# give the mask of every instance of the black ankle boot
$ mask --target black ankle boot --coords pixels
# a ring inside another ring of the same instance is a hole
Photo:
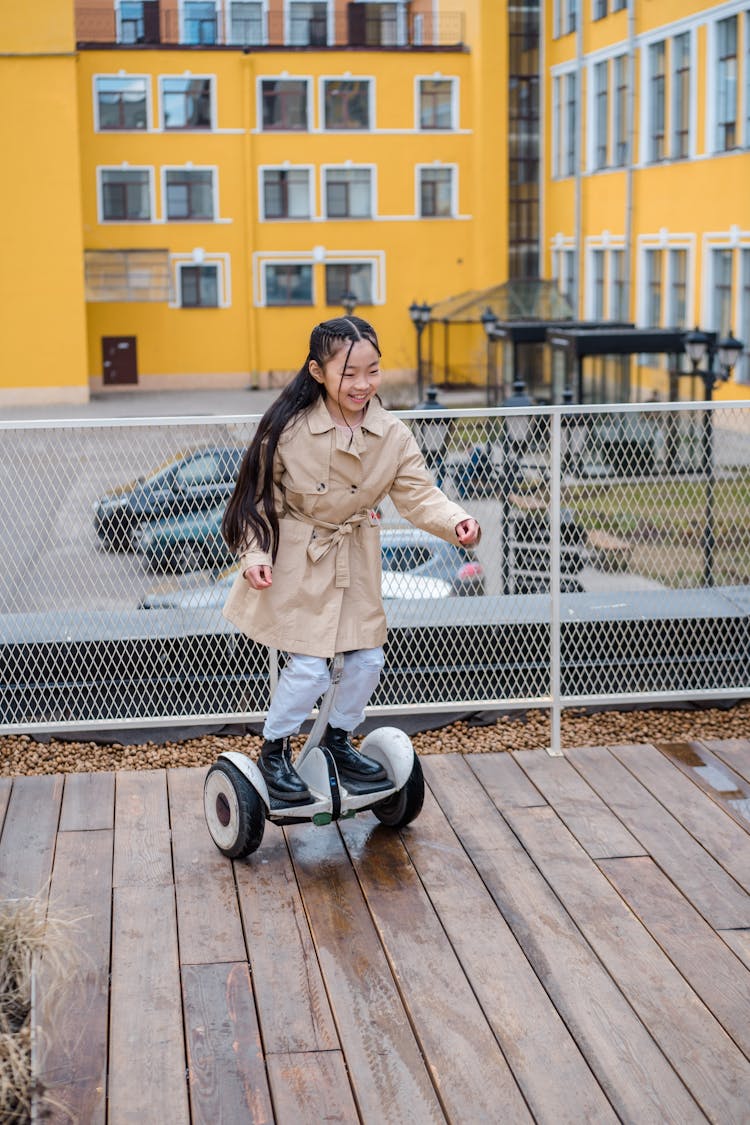
[[[378,762],[358,752],[349,740],[347,731],[328,725],[321,744],[329,750],[336,764],[338,770],[342,778],[349,778],[359,781],[375,781],[387,778],[386,772]]]
[[[269,795],[279,800],[289,802],[302,802],[311,796],[307,787],[292,765],[289,737],[273,740],[266,740],[263,745],[258,763],[259,768],[268,788]]]

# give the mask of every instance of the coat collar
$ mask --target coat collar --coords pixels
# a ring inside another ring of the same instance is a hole
[[[327,432],[334,428],[335,424],[332,419],[325,404],[324,398],[320,398],[316,404],[311,408],[307,416],[310,433],[319,434]],[[384,431],[384,409],[377,398],[373,398],[369,403],[362,425],[362,429],[381,437]]]

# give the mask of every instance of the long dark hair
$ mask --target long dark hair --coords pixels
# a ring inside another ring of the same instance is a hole
[[[349,316],[329,320],[315,326],[311,333],[308,354],[302,367],[261,418],[254,436],[243,458],[234,491],[223,517],[221,529],[224,540],[233,552],[239,553],[251,538],[264,553],[269,551],[275,560],[279,542],[279,519],[274,500],[273,463],[280,436],[289,423],[326,395],[325,387],[309,373],[310,361],[315,361],[322,369],[342,344],[349,343],[349,353],[357,341],[367,340],[380,352],[377,336],[372,326],[361,318]],[[342,375],[349,357],[347,353]]]

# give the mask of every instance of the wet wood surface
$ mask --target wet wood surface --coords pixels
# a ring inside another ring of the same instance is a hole
[[[421,817],[400,834],[381,827],[370,813],[326,828],[268,826],[259,851],[234,865],[213,847],[202,816],[202,769],[0,779],[0,891],[5,899],[37,896],[41,908],[66,919],[73,937],[64,980],[52,988],[51,964],[40,973],[38,1076],[52,1098],[49,1121],[212,1123],[431,1122],[745,1121],[750,1100],[750,822],[747,805],[750,741],[581,748],[551,759],[544,751],[422,758],[428,792]]]

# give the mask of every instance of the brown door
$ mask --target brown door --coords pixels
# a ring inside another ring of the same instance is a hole
[[[103,382],[104,386],[117,385],[132,385],[138,382],[136,347],[136,339],[133,335],[126,337],[102,337],[102,360]]]

